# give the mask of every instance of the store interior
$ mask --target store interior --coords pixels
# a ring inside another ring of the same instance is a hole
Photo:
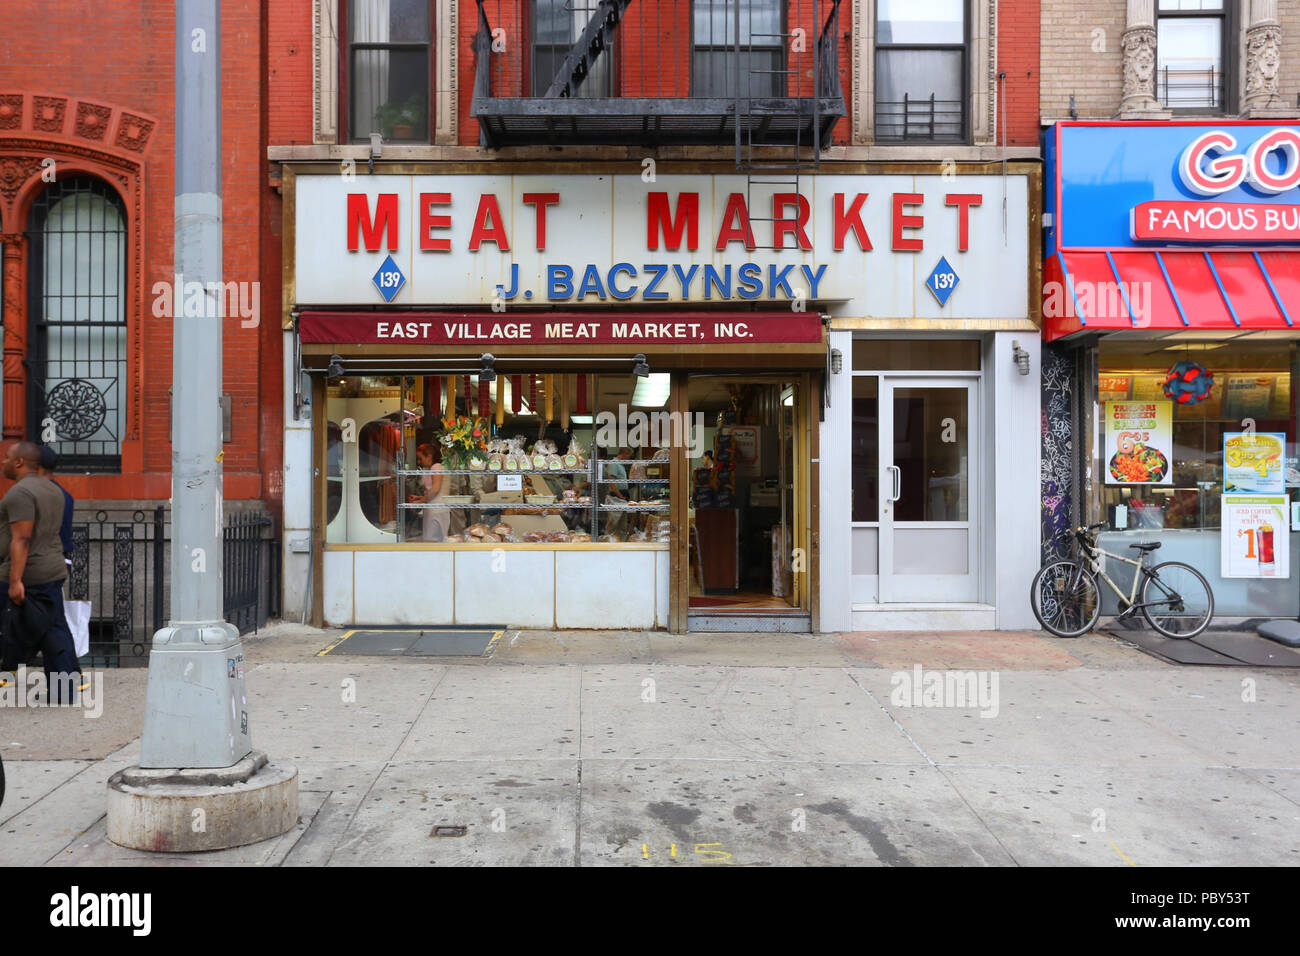
[[[693,612],[717,613],[791,610],[799,607],[796,543],[792,533],[797,524],[795,417],[798,404],[797,383],[700,374],[689,379],[688,407],[694,421],[703,421],[703,436],[690,455],[691,515],[689,608]]]
[[[538,543],[557,544],[666,543],[669,539],[669,439],[663,428],[635,427],[668,404],[667,373],[509,373],[450,376],[338,376],[327,384],[326,519],[327,541],[456,544]]]

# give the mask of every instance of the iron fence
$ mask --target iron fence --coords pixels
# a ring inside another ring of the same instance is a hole
[[[111,667],[146,663],[154,632],[165,626],[169,597],[170,525],[167,507],[159,506],[151,510],[126,511],[102,509],[74,517],[72,559],[67,594],[70,599],[91,601],[90,654],[82,661],[94,666]],[[224,618],[246,634],[280,613],[280,564],[279,541],[272,518],[262,512],[227,515],[223,537]]]

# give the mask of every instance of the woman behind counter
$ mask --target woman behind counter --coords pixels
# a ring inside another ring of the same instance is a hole
[[[427,507],[422,510],[422,540],[433,542],[441,542],[446,538],[450,514],[447,509],[440,507]],[[414,494],[409,497],[410,502],[432,505],[439,504],[446,478],[436,474],[419,475],[422,494]],[[416,455],[418,466],[421,470],[444,471],[440,463],[435,462],[435,452],[434,447],[426,443],[417,447]]]

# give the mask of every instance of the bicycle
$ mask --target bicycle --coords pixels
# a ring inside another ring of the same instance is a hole
[[[1094,627],[1101,613],[1101,596],[1097,581],[1098,576],[1109,585],[1119,600],[1119,621],[1140,611],[1150,626],[1164,636],[1177,639],[1191,639],[1206,629],[1213,615],[1214,601],[1210,585],[1199,571],[1183,562],[1171,561],[1148,568],[1144,563],[1150,553],[1162,547],[1160,542],[1136,543],[1128,546],[1141,552],[1136,560],[1108,552],[1098,546],[1096,533],[1105,523],[1073,529],[1073,533],[1083,556],[1077,560],[1062,559],[1044,565],[1034,577],[1030,590],[1031,607],[1041,626],[1054,635],[1064,638],[1078,637]],[[1110,577],[1100,560],[1103,556],[1136,566],[1131,591],[1126,595]],[[1140,584],[1141,596],[1137,601]]]

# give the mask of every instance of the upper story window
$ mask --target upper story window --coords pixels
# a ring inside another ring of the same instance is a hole
[[[875,140],[884,143],[967,141],[967,0],[877,0],[875,71]]]
[[[532,96],[544,96],[555,80],[574,44],[581,36],[598,7],[598,0],[532,0],[532,26],[533,42],[531,62]],[[592,64],[590,72],[576,88],[575,97],[611,97],[613,93],[614,59],[614,44],[612,40]]]
[[[43,436],[51,419],[56,433],[51,443],[62,459],[64,470],[113,471],[120,469],[121,442],[125,429],[126,403],[127,332],[126,317],[127,275],[126,217],[124,205],[115,191],[97,179],[78,177],[53,183],[34,200],[29,219],[29,278],[27,407],[29,436]]]
[[[347,52],[344,81],[347,91],[348,128],[352,141],[367,141],[372,132],[380,132],[386,141],[428,142],[430,125],[431,0],[348,0],[346,14]]]
[[[1225,109],[1228,21],[1225,0],[1159,0],[1157,10],[1157,59],[1156,96],[1164,106],[1175,111],[1202,112],[1221,112]]]
[[[753,0],[747,4],[734,0],[694,0],[692,30],[692,95],[696,97],[778,97],[786,95],[784,25],[783,20],[785,3],[780,0]],[[739,51],[736,41],[739,32]]]

